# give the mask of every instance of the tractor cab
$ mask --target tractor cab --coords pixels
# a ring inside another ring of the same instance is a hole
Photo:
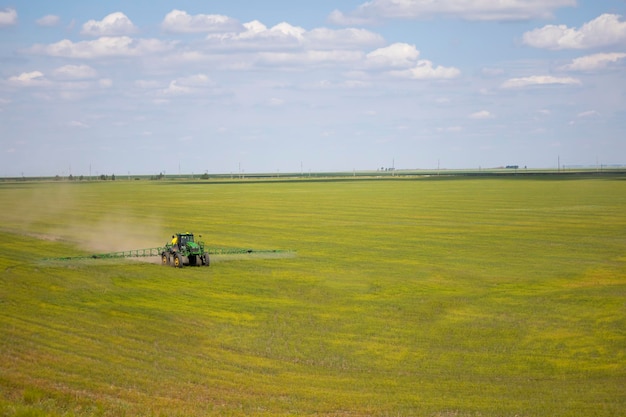
[[[180,249],[180,247],[184,247],[190,242],[194,242],[194,235],[191,233],[181,233],[177,234],[177,242]]]
[[[193,242],[193,234],[189,233],[185,233],[185,234],[180,233],[178,236],[178,240],[180,243],[183,246],[187,244],[187,242]]]

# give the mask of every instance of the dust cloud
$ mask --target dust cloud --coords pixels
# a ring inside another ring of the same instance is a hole
[[[138,218],[121,210],[116,212],[108,214],[93,224],[72,224],[63,230],[83,251],[98,253],[116,252],[159,247],[164,245],[168,240],[169,235],[161,225],[159,217],[146,217]]]
[[[6,191],[2,199],[3,208],[0,212],[0,222],[6,230],[13,230],[19,233],[30,232],[48,235],[51,240],[58,240],[59,236],[50,236],[48,232],[41,229],[48,227],[51,219],[60,218],[65,213],[72,212],[77,205],[76,196],[70,185],[54,184],[54,187],[35,187],[27,185],[17,186]]]
[[[80,255],[81,253],[94,254],[158,247],[162,246],[170,239],[172,231],[163,226],[163,217],[161,213],[154,214],[133,212],[123,206],[114,207],[102,215],[97,206],[99,200],[93,197],[94,190],[81,187],[81,184],[69,184],[54,183],[43,185],[16,185],[4,191],[2,198],[3,208],[0,212],[0,232],[31,237],[40,240],[53,241],[76,246],[76,252],[66,256]]]

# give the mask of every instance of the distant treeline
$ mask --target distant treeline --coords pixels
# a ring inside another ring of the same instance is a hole
[[[564,176],[568,177],[597,176],[626,176],[626,166],[594,168],[579,168],[563,167],[559,169],[521,169],[516,165],[510,165],[502,168],[465,170],[443,169],[424,170],[420,169],[402,170],[334,172],[298,173],[260,173],[234,174],[210,174],[206,173],[199,175],[190,174],[166,175],[162,173],[155,175],[135,175],[121,176],[101,174],[95,176],[75,175],[63,176],[57,175],[53,177],[8,177],[0,178],[0,181],[113,181],[119,180],[184,181],[198,181],[202,180],[223,181],[229,180],[234,181],[279,181],[308,180],[324,181],[362,179],[388,179],[476,177],[551,177]]]

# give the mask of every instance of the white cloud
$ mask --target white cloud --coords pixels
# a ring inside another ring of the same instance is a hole
[[[210,79],[207,75],[203,74],[195,74],[197,75],[187,76],[189,77],[180,78],[179,81],[185,85],[190,86],[204,86],[211,85],[212,83]]]
[[[437,79],[449,79],[458,77],[460,74],[460,70],[454,67],[434,66],[432,62],[428,60],[418,60],[415,66],[405,70],[391,71],[390,74],[394,76],[418,80]]]
[[[380,48],[368,53],[365,57],[365,63],[366,67],[373,68],[392,69],[388,74],[398,77],[412,79],[443,79],[454,78],[460,75],[460,70],[453,67],[434,66],[432,62],[428,60],[419,60],[420,53],[414,45],[403,43],[395,43],[386,47]]]
[[[90,20],[83,25],[82,28],[81,34],[92,36],[111,36],[126,35],[134,33],[138,30],[137,29],[130,19],[124,14],[124,13],[117,12],[107,15],[102,21]]]
[[[16,76],[10,77],[10,80],[17,81],[26,81],[35,79],[43,77],[43,73],[39,71],[35,71],[27,73],[23,73],[18,76]]]
[[[361,61],[363,57],[362,53],[358,51],[354,51],[336,50],[332,51],[324,50],[310,50],[312,51],[294,52],[262,52],[257,55],[257,63],[261,65],[278,66],[287,66],[291,67],[296,66],[338,64],[353,64]]]
[[[575,78],[569,77],[540,76],[531,76],[529,77],[513,78],[506,81],[501,85],[501,88],[509,89],[514,88],[521,88],[533,86],[546,85],[580,85],[581,81]]]
[[[491,119],[495,117],[492,113],[486,110],[483,110],[476,112],[469,115],[468,117],[472,119],[480,120]]]
[[[98,89],[110,88],[113,84],[112,80],[107,78],[103,78],[95,80],[97,73],[91,67],[84,65],[75,66],[73,65],[67,65],[58,68],[51,72],[52,77],[49,79],[40,71],[23,72],[19,75],[8,78],[4,83],[8,86],[16,88],[34,88],[33,96],[43,101],[58,100],[79,100],[84,98]]]
[[[626,22],[621,21],[621,16],[614,14],[604,14],[584,24],[580,29],[570,28],[564,25],[549,25],[524,33],[523,38],[523,42],[528,45],[537,48],[542,48],[555,50],[564,49],[585,49],[612,45],[626,41]]]
[[[173,80],[167,88],[163,90],[163,94],[166,95],[184,95],[189,94],[193,92],[193,89],[189,87],[179,85],[177,81]]]
[[[163,29],[169,32],[180,33],[208,33],[239,32],[244,30],[243,26],[236,20],[224,15],[206,14],[190,15],[185,11],[174,9],[166,15],[161,25]]]
[[[274,26],[268,30],[261,22],[255,21],[251,22],[251,26],[246,26],[247,32],[242,37],[262,37],[266,35],[271,38],[278,37],[283,37],[295,39],[302,42],[306,30],[301,27],[294,26],[286,22],[282,22]]]
[[[364,14],[353,13],[345,14],[339,10],[335,10],[330,13],[327,19],[329,23],[336,25],[345,26],[359,26],[373,24],[376,22],[375,16],[368,16]]]
[[[222,69],[247,70],[257,65],[264,66],[297,68],[307,65],[323,66],[336,65],[347,65],[362,66],[364,55],[363,48],[379,46],[385,42],[382,36],[369,30],[350,28],[342,29],[316,28],[309,31],[301,27],[282,22],[270,28],[259,21],[255,20],[241,25],[242,30],[223,32],[218,31],[207,34],[203,50],[195,50],[191,49],[176,51],[176,62],[185,62],[194,63],[211,61],[212,64]],[[193,18],[198,16],[190,16],[185,14],[186,18]],[[216,51],[225,53],[215,54]],[[181,25],[178,30],[183,30]]]
[[[272,107],[277,107],[281,106],[285,104],[285,100],[278,98],[272,98],[267,101],[267,104]]]
[[[43,73],[39,71],[34,71],[30,72],[26,72],[22,73],[18,76],[13,76],[8,79],[9,84],[22,87],[41,86],[47,85],[50,82],[45,78]]]
[[[138,56],[153,53],[163,52],[172,49],[175,44],[174,42],[166,42],[155,39],[139,39],[135,40],[126,36],[118,37],[102,37],[92,41],[73,42],[66,39],[53,44],[45,45],[38,44],[27,50],[32,53],[62,57],[92,59],[101,57]]]
[[[598,111],[594,110],[588,110],[590,111],[586,111],[578,113],[575,120],[570,120],[568,124],[571,126],[577,125],[577,124],[592,120],[597,118],[601,115]]]
[[[15,25],[17,22],[18,16],[16,10],[11,8],[6,8],[8,9],[0,10],[0,27],[7,26]]]
[[[335,9],[327,18],[331,23],[341,25],[362,25],[376,22],[382,19],[409,19],[426,18],[438,15],[473,20],[502,21],[515,21],[539,18],[551,18],[555,9],[576,6],[576,0],[484,0],[471,2],[466,0],[372,0],[362,4],[347,14]]]
[[[573,71],[591,71],[603,69],[625,58],[626,58],[626,53],[600,53],[596,54],[585,56],[574,59],[571,63],[561,67],[560,70]]]
[[[415,45],[411,45],[406,43],[395,43],[388,46],[374,50],[366,55],[367,66],[382,67],[407,68],[415,65],[420,54]]]
[[[46,15],[36,21],[36,22],[39,26],[50,27],[58,25],[60,22],[60,17],[55,15]]]
[[[86,79],[95,78],[97,74],[96,70],[91,67],[87,65],[66,65],[56,69],[54,72],[55,78],[66,79]]]
[[[592,110],[588,111],[582,112],[577,115],[578,118],[583,118],[596,117],[600,115],[599,112],[598,112],[594,110]]]
[[[102,88],[109,88],[113,86],[113,82],[112,80],[107,78],[103,78],[98,80],[98,85]]]
[[[331,49],[345,48],[349,48],[361,46],[370,46],[383,44],[384,40],[382,36],[373,32],[363,29],[350,28],[337,30],[325,28],[318,28],[304,33],[304,41],[307,47]]]
[[[301,46],[304,40],[305,29],[283,22],[269,28],[259,21],[256,20],[243,24],[244,30],[240,32],[234,32],[215,34],[209,34],[206,40],[215,41],[219,45],[223,47],[243,47],[262,48],[267,50],[290,48]]]
[[[213,85],[213,83],[207,75],[203,74],[197,74],[191,76],[179,78],[171,81],[167,88],[161,91],[163,94],[168,96],[187,95],[197,93]]]
[[[323,89],[326,90],[349,89],[360,89],[370,87],[371,83],[367,81],[356,79],[347,79],[340,82],[332,82],[328,80],[322,80],[310,85],[306,88],[317,90]],[[364,113],[372,116],[372,113],[366,112]]]
[[[384,43],[384,38],[379,34],[363,29],[348,28],[339,30],[326,28],[316,28],[308,31],[301,27],[292,25],[284,21],[268,29],[261,21],[256,20],[243,24],[243,30],[223,33],[211,33],[207,37],[210,47],[230,50],[235,49],[253,49],[267,51],[306,49],[324,49],[328,50],[347,49],[380,45]]]
[[[79,121],[74,120],[67,123],[67,127],[74,128],[80,128],[84,129],[85,128],[89,128],[89,125]]]

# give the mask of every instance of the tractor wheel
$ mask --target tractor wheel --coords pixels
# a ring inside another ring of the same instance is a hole
[[[206,251],[201,257],[202,265],[207,266],[209,266],[209,255]]]
[[[174,267],[178,268],[182,268],[183,266],[183,261],[182,256],[178,253],[175,254],[173,265],[174,263]]]
[[[190,255],[189,258],[189,265],[191,266],[195,266],[197,262],[197,256],[195,255]]]
[[[164,252],[161,256],[162,264],[162,265],[166,266],[170,264],[170,259],[169,254],[168,254]]]

